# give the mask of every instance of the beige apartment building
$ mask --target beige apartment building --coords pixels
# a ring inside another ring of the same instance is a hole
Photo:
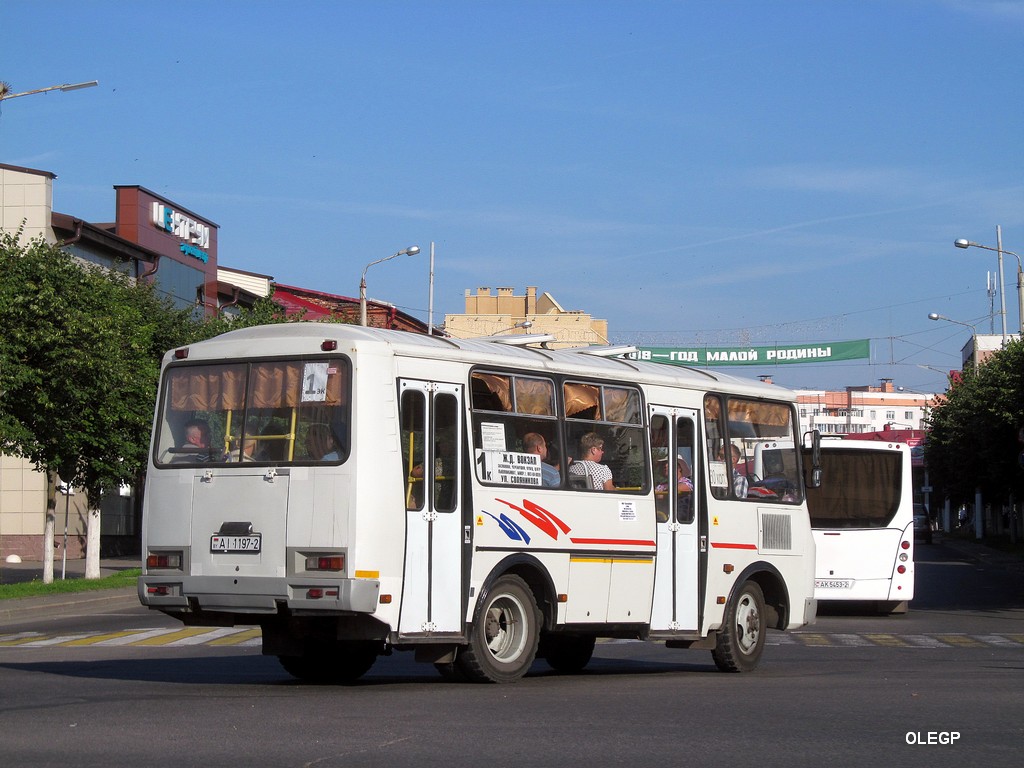
[[[565,310],[547,291],[538,295],[537,287],[526,287],[526,294],[516,296],[513,287],[498,287],[495,294],[490,287],[479,287],[474,295],[468,288],[465,292],[465,314],[445,314],[444,331],[454,338],[473,338],[495,335],[518,334],[553,334],[557,339],[549,345],[553,348],[566,348],[609,344],[607,320],[596,319],[582,310]]]
[[[883,379],[879,385],[851,386],[841,390],[797,390],[800,422],[803,430],[817,429],[823,434],[834,435],[857,434],[892,430],[922,430],[926,428],[926,416],[941,395],[908,391],[894,385],[891,379]]]

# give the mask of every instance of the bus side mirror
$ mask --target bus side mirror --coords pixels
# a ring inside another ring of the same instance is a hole
[[[809,476],[805,476],[805,483],[808,488],[817,488],[821,486],[822,480],[821,455],[821,438],[820,431],[816,429],[804,434],[803,444],[806,446],[809,437],[810,444],[811,462],[810,472]]]

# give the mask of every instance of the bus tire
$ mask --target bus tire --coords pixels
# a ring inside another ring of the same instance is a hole
[[[727,606],[723,627],[719,632],[716,639],[716,646],[712,653],[715,663],[720,670],[727,672],[752,672],[758,664],[763,651],[767,630],[767,621],[763,592],[756,582],[747,580],[735,591]]]
[[[563,674],[575,674],[581,672],[587,665],[591,659],[595,646],[596,640],[595,636],[548,633],[542,637],[539,653],[553,670]]]
[[[507,574],[498,578],[479,600],[470,632],[470,643],[459,650],[455,662],[467,680],[474,682],[507,683],[518,681],[529,670],[536,656],[539,639],[540,613],[533,595],[526,583],[518,576]]]
[[[434,667],[443,679],[448,682],[466,682],[467,680],[460,667],[456,662],[445,662],[443,663],[435,663]]]
[[[293,676],[306,682],[329,684],[338,684],[351,683],[363,676],[373,665],[378,655],[378,644],[374,642],[338,642],[318,645],[309,648],[300,656],[278,656],[279,661],[284,669]]]

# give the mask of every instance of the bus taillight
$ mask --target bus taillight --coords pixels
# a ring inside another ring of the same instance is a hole
[[[180,569],[182,558],[181,553],[168,552],[170,553],[157,553],[149,554],[146,560],[146,565],[148,569],[160,568]]]
[[[344,571],[344,555],[324,555],[322,556],[310,556],[306,558],[305,570],[309,571]]]

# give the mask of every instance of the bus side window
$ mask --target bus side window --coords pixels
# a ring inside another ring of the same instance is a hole
[[[669,440],[668,419],[661,415],[654,415],[651,420],[651,442],[652,464],[654,472],[655,509],[657,522],[668,522],[670,515],[670,484],[671,470],[669,462],[670,449]]]
[[[401,408],[401,445],[405,483],[405,491],[406,509],[411,510],[423,509],[424,498],[425,454],[425,398],[422,392],[414,390],[408,390],[402,393]]]
[[[459,414],[458,401],[453,395],[445,393],[437,396],[434,401],[434,419],[432,424],[433,438],[433,465],[434,509],[440,512],[453,512],[457,506],[458,468],[458,434]]]

